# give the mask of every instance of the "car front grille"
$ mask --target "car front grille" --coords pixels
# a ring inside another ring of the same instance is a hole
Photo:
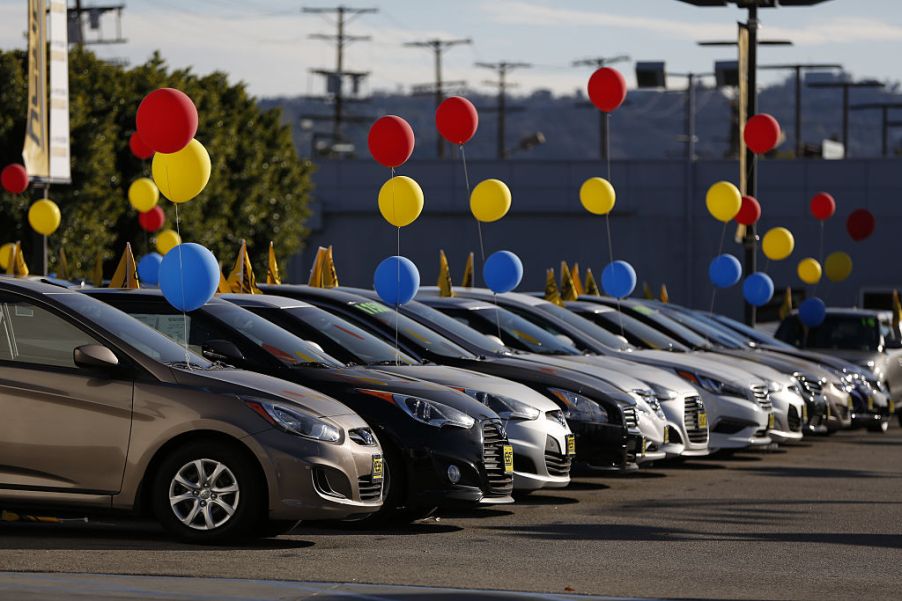
[[[638,422],[637,413],[635,407],[624,407],[623,410],[624,421],[624,425],[629,429],[634,429],[638,428]]]
[[[563,477],[569,476],[571,465],[571,458],[562,452],[558,443],[553,437],[547,436],[544,456],[548,473],[552,476]]]
[[[809,379],[804,376],[799,375],[795,378],[800,384],[804,392],[811,397],[815,397],[821,395],[823,386],[822,382],[817,379]]]
[[[708,428],[699,426],[699,414],[703,409],[703,405],[699,396],[687,397],[684,404],[684,423],[689,441],[696,443],[705,443],[708,439]]]
[[[504,461],[503,448],[508,442],[500,420],[488,420],[483,423],[482,429],[483,433],[483,456],[488,486],[488,496],[509,496],[513,487],[513,479],[512,474],[506,474],[504,468]]]
[[[358,487],[361,501],[372,501],[381,498],[383,485],[383,479],[373,480],[371,475],[364,476],[361,476],[358,480]]]
[[[753,399],[765,412],[772,412],[772,403],[769,397],[769,394],[765,385],[756,385],[751,387]]]
[[[802,425],[800,416],[797,410],[794,406],[790,406],[788,412],[788,424],[790,431],[797,432],[801,430]]]

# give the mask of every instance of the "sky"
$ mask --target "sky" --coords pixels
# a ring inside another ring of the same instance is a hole
[[[670,72],[711,71],[715,60],[735,59],[735,51],[728,48],[706,48],[695,45],[698,40],[735,39],[737,22],[745,13],[735,7],[699,8],[673,0],[341,0],[349,6],[378,8],[378,13],[357,16],[347,27],[347,33],[373,37],[347,46],[345,69],[372,72],[364,90],[408,90],[411,85],[432,82],[434,75],[431,50],[404,47],[403,43],[432,38],[472,38],[473,44],[449,49],[444,58],[444,79],[466,81],[470,88],[490,92],[484,81],[494,77],[493,72],[475,67],[474,62],[521,61],[532,65],[508,76],[518,87],[512,92],[527,93],[538,88],[569,94],[583,87],[591,68],[571,66],[574,59],[624,54],[635,60],[666,60]],[[307,38],[310,33],[335,34],[334,18],[302,13],[300,7],[328,7],[339,3],[326,0],[126,0],[122,26],[126,44],[92,46],[100,56],[141,64],[158,48],[171,67],[191,67],[198,74],[218,70],[228,73],[233,81],[244,81],[256,96],[288,96],[323,93],[323,83],[309,69],[335,67],[335,49],[331,43]],[[855,77],[894,81],[902,79],[899,57],[902,46],[902,0],[831,0],[813,8],[792,7],[761,10],[762,39],[790,39],[795,46],[762,48],[760,63],[839,62]],[[0,0],[0,49],[25,48],[26,0]],[[107,16],[101,25],[106,36],[115,35],[115,17]],[[763,83],[785,76],[777,72],[762,73]],[[621,64],[624,74],[632,82],[632,65]],[[677,88],[683,83],[673,78],[668,84]],[[84,0],[83,6],[90,7],[96,0]]]

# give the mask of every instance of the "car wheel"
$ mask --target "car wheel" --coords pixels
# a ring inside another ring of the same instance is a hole
[[[873,423],[868,425],[867,429],[869,432],[884,433],[888,430],[888,419],[881,419],[878,423],[874,424]]]
[[[166,530],[184,541],[198,543],[220,543],[260,535],[260,526],[265,515],[264,486],[252,461],[243,453],[231,446],[217,441],[197,441],[179,447],[163,460],[154,478],[152,493],[154,514]]]
[[[276,520],[268,519],[258,531],[261,537],[267,538],[276,537],[291,532],[300,522],[297,520]]]

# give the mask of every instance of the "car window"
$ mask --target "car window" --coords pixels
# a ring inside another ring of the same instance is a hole
[[[796,316],[789,317],[782,323],[777,333],[778,338],[794,345],[820,349],[870,351],[876,351],[880,343],[880,326],[876,317],[867,315],[852,315],[828,314],[824,321],[820,326],[813,328],[802,328]]]
[[[488,355],[499,354],[507,351],[504,345],[487,337],[477,330],[461,322],[446,315],[440,311],[421,302],[414,301],[399,308],[402,314],[412,315],[418,322],[426,324],[453,340],[462,342],[471,352]]]
[[[74,349],[80,346],[99,342],[73,324],[47,310],[26,301],[10,300],[0,303],[0,359],[13,362],[54,367],[76,368],[74,361]]]
[[[692,348],[699,349],[709,348],[710,345],[707,340],[681,324],[666,316],[656,309],[639,304],[631,304],[626,310],[633,313],[637,318],[642,319],[651,326],[664,331]]]
[[[574,346],[564,343],[548,332],[527,321],[521,317],[506,310],[492,307],[474,309],[454,308],[441,309],[443,312],[485,335],[492,335],[497,336],[500,330],[501,338],[505,345],[516,349],[539,354],[562,355],[574,355],[580,353]]]
[[[615,311],[598,312],[586,311],[577,311],[579,315],[594,322],[612,333],[619,334],[621,331],[630,344],[642,349],[661,350],[688,351],[685,345],[626,314]]]
[[[575,329],[589,336],[609,348],[617,350],[630,350],[630,345],[622,340],[616,335],[600,327],[594,323],[564,308],[549,302],[536,305],[536,308],[546,313],[548,313],[563,321]]]

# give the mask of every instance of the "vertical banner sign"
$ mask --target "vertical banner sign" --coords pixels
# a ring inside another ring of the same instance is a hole
[[[739,130],[738,134],[739,144],[739,190],[744,196],[747,192],[747,149],[743,134],[748,117],[747,112],[747,101],[749,92],[748,85],[748,67],[749,31],[745,24],[739,23],[737,46],[738,50],[738,123]],[[746,226],[738,224],[734,238],[737,243],[741,243],[746,234]]]
[[[46,62],[46,8],[44,0],[28,0],[28,102],[26,120],[25,140],[22,155],[28,176],[45,180],[49,175],[48,120],[46,83],[47,79]]]
[[[49,109],[49,177],[53,183],[71,183],[70,166],[69,95],[68,66],[68,33],[67,4],[66,0],[47,0],[49,11],[49,68],[50,74]]]

